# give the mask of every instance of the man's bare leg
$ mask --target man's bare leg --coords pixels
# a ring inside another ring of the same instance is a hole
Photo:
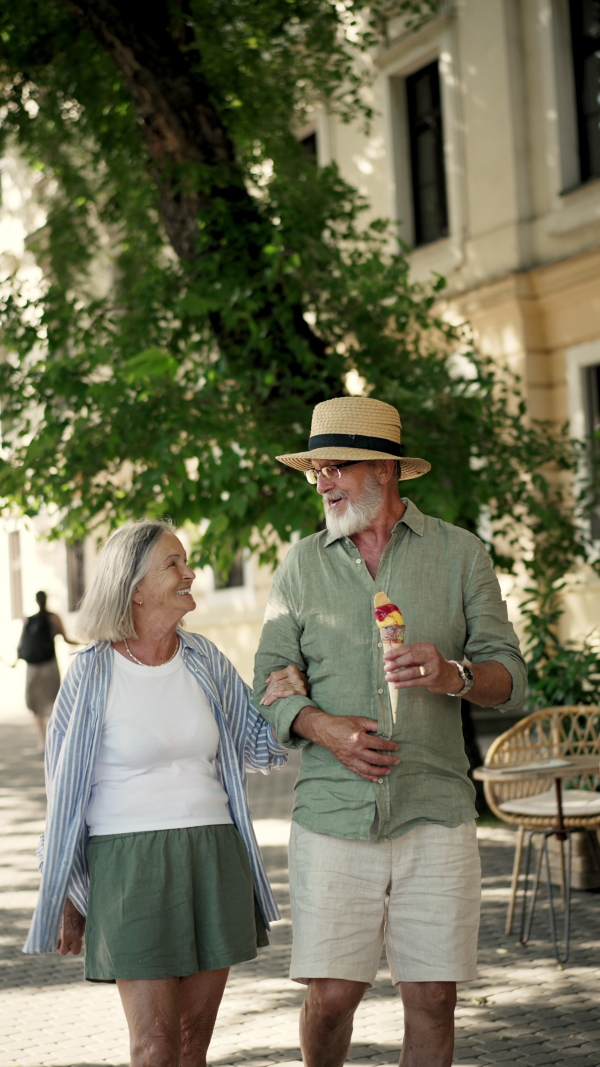
[[[339,979],[310,979],[306,996],[300,1014],[300,1041],[305,1067],[342,1067],[348,1051],[352,1034],[354,1014],[369,984]]]
[[[456,1003],[456,982],[420,982],[418,983],[399,983],[399,990],[403,1001],[405,1024],[403,1045],[400,1060],[400,1067],[451,1067],[454,1047],[454,1014]]]

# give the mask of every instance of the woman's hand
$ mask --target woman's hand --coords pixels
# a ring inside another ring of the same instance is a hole
[[[277,699],[297,694],[305,696],[309,695],[308,678],[295,665],[291,665],[281,670],[272,672],[267,679],[267,688],[260,702],[261,705],[269,706]]]
[[[57,950],[63,957],[71,953],[76,956],[81,953],[86,922],[85,918],[79,912],[71,901],[67,898],[64,907],[57,946]]]

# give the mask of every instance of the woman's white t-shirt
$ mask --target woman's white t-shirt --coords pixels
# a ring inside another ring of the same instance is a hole
[[[113,649],[113,666],[92,790],[86,817],[90,835],[100,835],[232,823],[227,796],[216,775],[214,762],[219,742],[219,730],[204,691],[184,664],[181,647],[172,661],[158,667],[135,665]]]

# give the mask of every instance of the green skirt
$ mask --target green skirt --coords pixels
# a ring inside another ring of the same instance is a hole
[[[266,928],[254,896],[253,878],[246,848],[233,824],[225,824],[91,837],[86,850],[90,884],[85,941],[86,946],[85,977],[90,981],[113,982],[117,979],[153,979],[185,976],[202,971],[224,968],[256,957],[257,947],[268,944]]]

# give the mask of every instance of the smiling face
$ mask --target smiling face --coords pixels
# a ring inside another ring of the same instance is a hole
[[[382,486],[372,465],[368,461],[346,468],[342,468],[340,478],[329,479],[319,476],[316,488],[323,498],[326,523],[329,532],[338,537],[351,536],[364,530],[374,522],[382,506],[383,500]],[[314,466],[319,469],[328,465],[328,460],[315,460]],[[334,461],[329,461],[329,465],[334,465]]]
[[[136,588],[133,598],[135,605],[142,601],[143,618],[147,618],[152,615],[166,625],[174,624],[185,614],[195,607],[195,602],[190,590],[196,575],[188,565],[186,552],[180,540],[173,533],[165,532],[149,553],[149,565],[146,574]]]

